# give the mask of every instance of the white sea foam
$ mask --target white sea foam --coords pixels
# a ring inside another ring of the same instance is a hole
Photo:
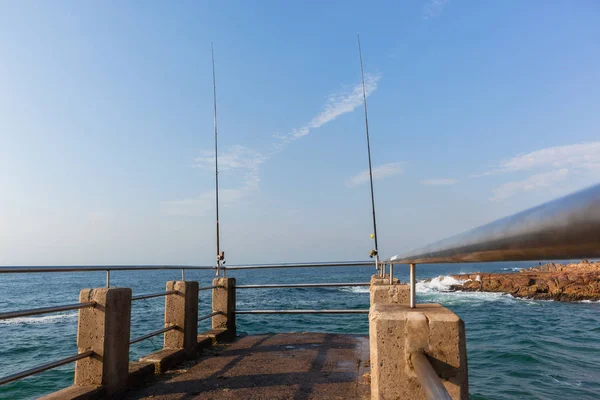
[[[512,271],[517,272],[521,270],[522,269],[524,268],[521,267],[510,267],[506,268],[501,268],[501,270],[506,271]]]
[[[22,317],[3,320],[0,320],[0,325],[16,325],[39,324],[50,324],[60,322],[66,320],[73,319],[77,318],[78,313],[73,313],[55,315],[51,315],[38,317]]]
[[[450,276],[439,276],[426,281],[417,281],[416,286],[417,293],[448,292],[451,288],[451,286],[465,283]]]
[[[369,293],[369,287],[341,287],[340,290],[342,291],[356,293]]]

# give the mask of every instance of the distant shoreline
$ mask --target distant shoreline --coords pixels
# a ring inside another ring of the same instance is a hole
[[[578,263],[563,264],[555,263],[550,263],[523,269],[518,272],[498,273],[474,273],[453,275],[451,276],[462,283],[450,286],[450,291],[485,292],[493,292],[506,293],[518,298],[523,298],[569,302],[588,300],[600,300],[600,262],[591,262],[584,260]]]

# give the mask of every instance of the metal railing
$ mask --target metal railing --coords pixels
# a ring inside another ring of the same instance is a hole
[[[370,286],[370,283],[307,283],[305,284],[269,284],[247,285],[236,285],[235,288],[238,289],[261,289],[284,288],[310,288],[333,287],[361,287]]]
[[[214,312],[201,316],[198,317],[198,321],[201,321],[212,317],[223,313],[221,312],[218,311]]]
[[[331,309],[315,310],[309,309],[307,310],[294,309],[290,310],[236,310],[234,314],[368,314],[370,310],[366,309]]]
[[[171,326],[165,327],[155,331],[149,333],[145,335],[140,336],[130,340],[129,344],[134,344],[153,337],[174,329],[175,329],[175,325]]]
[[[87,351],[82,353],[81,353],[64,358],[63,359],[48,363],[11,375],[4,377],[0,378],[0,385],[8,383],[51,369],[85,358],[92,356],[95,353],[92,351]]]
[[[89,307],[92,307],[96,305],[96,301],[90,301],[92,302],[87,302],[65,305],[48,307],[16,311],[0,313],[0,320],[7,319],[30,316],[51,313],[73,310]]]
[[[426,394],[428,400],[453,400],[444,386],[440,378],[431,365],[426,355],[422,352],[412,352],[410,358],[414,370],[420,383]]]
[[[307,283],[303,284],[269,284],[247,285],[236,285],[234,289],[265,289],[288,288],[311,288],[334,287],[359,287],[370,286],[370,283]],[[306,310],[292,309],[290,310],[236,310],[234,314],[359,314],[368,313],[370,310],[340,309],[314,310]]]
[[[150,294],[134,296],[132,297],[132,301],[135,301],[140,300],[153,298],[167,296],[167,295],[179,293],[175,290],[170,290],[163,292]]]
[[[600,184],[589,188],[482,226],[408,253],[391,257],[387,262],[397,264],[476,262],[497,261],[520,261],[570,259],[600,257]]]
[[[232,270],[266,269],[275,268],[294,268],[339,267],[354,267],[375,266],[375,261],[339,261],[337,262],[326,262],[304,263],[289,263],[267,264],[261,264],[235,265],[224,267],[221,269]]]
[[[385,261],[390,267],[390,283],[392,283],[393,264],[410,264],[410,307],[416,307],[415,293],[416,281],[416,264],[474,262],[552,260],[600,257],[600,184],[482,226],[408,253],[394,256]]]

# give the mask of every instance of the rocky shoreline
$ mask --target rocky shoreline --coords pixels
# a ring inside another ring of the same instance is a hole
[[[450,290],[454,291],[487,292],[495,292],[506,293],[519,298],[525,298],[562,301],[578,301],[587,300],[596,301],[600,300],[600,262],[590,262],[585,260],[578,263],[564,264],[550,263],[529,268],[513,273],[475,273],[456,275],[451,277],[463,283],[452,285]]]

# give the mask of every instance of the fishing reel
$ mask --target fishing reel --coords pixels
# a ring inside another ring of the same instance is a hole
[[[371,258],[376,257],[378,253],[377,250],[371,250],[369,254],[370,259]]]
[[[221,264],[225,264],[225,255],[224,251],[221,251],[217,256],[217,261]]]

